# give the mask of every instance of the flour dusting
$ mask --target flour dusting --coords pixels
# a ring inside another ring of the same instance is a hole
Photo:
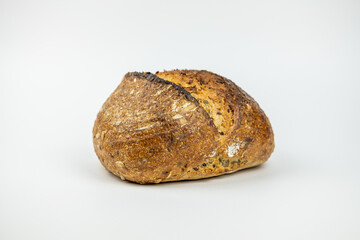
[[[227,150],[226,148],[226,151],[228,155],[228,157],[232,157],[236,155],[240,149],[240,144],[239,142],[235,142],[228,146]]]
[[[210,157],[214,157],[217,151],[215,149],[214,152],[213,150],[209,156]]]
[[[183,118],[183,116],[179,114],[175,114],[177,115],[173,116],[173,119],[178,119]]]

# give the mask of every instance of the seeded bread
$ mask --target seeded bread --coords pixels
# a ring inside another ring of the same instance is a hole
[[[93,130],[93,140],[95,151],[102,164],[107,170],[123,179],[143,184],[206,178],[233,172],[242,169],[256,166],[266,161],[274,150],[274,136],[269,120],[254,99],[228,79],[207,71],[187,70],[162,71],[155,74],[134,72],[126,74],[121,83],[105,102],[97,116]]]

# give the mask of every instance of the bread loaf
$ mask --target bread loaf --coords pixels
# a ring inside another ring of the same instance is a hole
[[[206,178],[216,176],[259,165],[265,162],[270,156],[274,149],[274,136],[269,120],[254,99],[230,80],[216,74],[207,71],[187,70],[162,71],[155,74],[137,72],[127,73],[120,84],[105,102],[97,116],[93,130],[93,140],[95,151],[103,166],[109,171],[122,179],[143,184]]]

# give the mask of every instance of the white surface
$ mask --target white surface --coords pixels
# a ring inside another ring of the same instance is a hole
[[[359,175],[360,97],[360,1],[181,1],[171,3],[167,1],[2,1],[0,5],[0,239],[290,239],[360,239],[360,179]],[[93,122],[102,104],[127,71],[154,71],[175,68],[206,69],[230,78],[255,98],[271,120],[276,138],[276,150],[266,165],[226,176],[205,180],[145,186],[124,182],[105,171],[93,151],[91,133]]]

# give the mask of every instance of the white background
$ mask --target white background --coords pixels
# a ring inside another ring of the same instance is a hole
[[[354,1],[185,1],[37,1],[0,0],[0,239],[279,239],[360,239],[360,158],[360,1]],[[177,69],[204,69],[215,72],[234,81],[257,100],[270,119],[275,133],[276,149],[268,162],[262,166],[225,176],[198,181],[192,181],[145,186],[122,181],[108,173],[100,164],[93,150],[91,132],[96,115],[102,104],[128,71],[145,71]]]

